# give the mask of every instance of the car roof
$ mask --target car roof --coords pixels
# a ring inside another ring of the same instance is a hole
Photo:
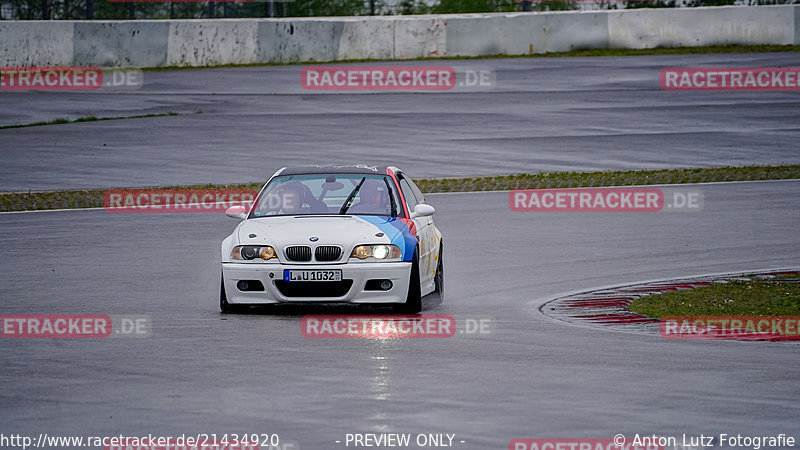
[[[366,174],[383,175],[387,174],[387,167],[362,164],[353,164],[351,165],[313,165],[290,167],[284,168],[280,173],[281,176],[286,175],[321,174]]]

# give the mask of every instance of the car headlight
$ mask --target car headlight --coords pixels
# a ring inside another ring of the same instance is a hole
[[[398,246],[386,244],[375,244],[371,245],[359,245],[354,248],[350,256],[362,260],[369,258],[384,261],[398,260],[402,258],[402,252]]]
[[[253,259],[269,260],[277,257],[275,250],[270,246],[262,246],[246,245],[244,246],[238,246],[234,247],[231,253],[231,259],[236,260],[255,260]]]

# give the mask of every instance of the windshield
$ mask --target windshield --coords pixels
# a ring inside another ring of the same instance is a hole
[[[393,180],[387,176],[360,174],[315,174],[311,175],[281,176],[273,178],[259,197],[256,207],[251,214],[250,218],[285,215],[318,215],[322,214],[373,215],[396,217],[402,212]]]

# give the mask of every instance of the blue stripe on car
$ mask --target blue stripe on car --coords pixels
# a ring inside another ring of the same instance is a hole
[[[417,239],[411,232],[408,226],[401,221],[394,217],[359,215],[359,218],[375,226],[388,237],[391,239],[391,243],[397,246],[401,249],[403,256],[403,261],[412,261],[415,247],[417,243]]]

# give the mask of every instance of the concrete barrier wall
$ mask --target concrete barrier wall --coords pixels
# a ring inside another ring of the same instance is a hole
[[[800,7],[796,6],[795,5],[794,12],[794,16],[795,20],[794,22],[795,34],[794,38],[795,44],[800,44]]]
[[[609,46],[616,48],[651,48],[659,46],[699,46],[741,44],[796,44],[796,18],[800,6],[791,5],[787,7],[713,8],[699,8],[695,9],[677,8],[661,9],[648,14],[645,10],[615,11],[609,13]]]
[[[98,66],[107,67],[160,67],[168,64],[168,49],[167,45],[171,27],[169,23],[157,21],[106,22],[80,21],[74,23],[74,29],[71,49],[72,61],[74,65]]]
[[[111,67],[201,66],[231,64],[333,61],[359,59],[407,59],[423,57],[457,56],[513,55],[599,48],[643,48],[737,44],[800,44],[800,4],[749,7],[677,8],[621,10],[407,16],[262,19],[99,21],[0,21],[0,66],[85,65]]]
[[[73,60],[74,22],[29,21],[31,22],[0,21],[0,65],[7,66],[62,65],[71,65]]]

